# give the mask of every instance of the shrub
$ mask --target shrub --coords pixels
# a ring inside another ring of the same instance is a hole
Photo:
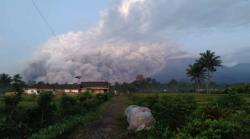
[[[5,105],[4,104],[5,108],[4,106],[4,112],[7,113],[5,114],[9,116],[9,118],[11,118],[13,114],[16,110],[17,109],[17,105],[18,105],[21,99],[21,96],[19,95],[13,94],[15,95],[8,95],[4,97],[4,101]]]
[[[206,105],[204,109],[203,107],[201,111],[203,112],[199,115],[202,115],[203,117],[201,118],[210,119],[220,119],[225,117],[227,113],[227,112],[219,107],[217,106],[219,105],[208,105],[207,107]]]
[[[239,95],[235,93],[229,93],[229,94],[218,97],[219,98],[215,101],[215,105],[219,105],[217,106],[223,108],[227,109],[231,109],[234,110],[241,109],[245,106],[246,102],[245,99],[244,99]]]
[[[193,137],[194,138],[198,138],[217,139],[222,139],[235,138],[239,137],[242,132],[243,134],[243,131],[241,127],[242,126],[237,123],[222,119],[218,120],[214,120],[208,119],[204,121],[195,119],[196,120],[192,120],[184,129],[184,133]]]
[[[236,93],[250,93],[250,84],[237,84],[229,86],[229,89],[228,87],[227,92],[232,92],[232,91]]]
[[[53,113],[55,109],[55,105],[52,103],[53,95],[51,92],[43,92],[39,95],[37,103],[38,105],[37,109],[40,114],[40,118],[42,118],[38,121],[40,121],[40,125],[45,126],[49,125],[53,120],[53,114],[55,113]]]
[[[187,96],[173,97],[163,96],[159,97],[159,95],[152,95],[144,96],[134,95],[130,95],[129,97],[132,102],[133,100],[133,104],[144,106],[151,108],[153,114],[156,119],[156,127],[158,131],[162,132],[166,131],[165,130],[167,126],[169,130],[174,131],[186,124],[187,121],[189,116],[194,112],[197,107],[197,105],[193,97],[191,96]]]
[[[59,103],[59,107],[63,116],[67,116],[77,114],[75,113],[79,113],[77,106],[77,102],[75,98],[72,97],[64,94],[61,98]]]
[[[87,123],[91,121],[96,119],[105,109],[108,105],[107,104],[109,103],[107,103],[103,105],[97,108],[98,107],[92,107],[91,111],[87,113],[84,116],[83,114],[70,116],[68,118],[64,119],[59,123],[59,122],[49,126],[49,127],[42,129],[38,132],[31,135],[30,139],[50,139],[63,137],[64,134],[67,133],[73,129],[78,125],[80,124],[82,125]],[[97,100],[96,98],[90,97],[92,98],[86,99],[86,101],[90,101]]]
[[[159,100],[159,102],[154,105],[153,106],[153,113],[159,123],[163,124],[167,127],[168,127],[172,130],[176,130],[184,125],[185,125],[186,122],[188,118],[196,108],[197,106],[196,102],[194,100],[191,96],[184,96],[182,97],[175,97],[171,98],[167,97],[164,97]]]
[[[93,97],[93,95],[91,93],[87,92],[86,93],[82,93],[77,96],[78,100],[81,102],[83,102],[87,100],[88,99],[94,98]]]
[[[110,94],[106,93],[102,94],[97,94],[96,97],[100,102],[104,102],[108,100],[110,98]]]

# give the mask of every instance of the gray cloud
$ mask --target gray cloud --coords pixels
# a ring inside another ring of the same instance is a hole
[[[27,80],[33,80],[51,82],[58,82],[62,83],[69,82],[76,82],[75,76],[82,76],[82,81],[91,80],[107,80],[112,82],[117,81],[132,81],[137,74],[143,74],[146,76],[151,76],[161,71],[167,65],[166,60],[170,59],[187,56],[187,54],[180,51],[179,43],[175,40],[176,35],[181,34],[189,35],[193,32],[198,32],[205,31],[212,28],[216,28],[225,29],[240,26],[249,26],[250,20],[250,0],[220,0],[216,1],[206,0],[131,0],[122,0],[120,1],[114,1],[113,5],[102,12],[102,16],[97,25],[85,32],[71,32],[60,35],[56,38],[52,38],[43,46],[29,63],[23,74]]]
[[[250,47],[243,47],[239,48],[239,49],[232,52],[228,55],[228,54],[223,56],[226,64],[230,66],[233,66],[239,63],[249,63],[250,49]]]

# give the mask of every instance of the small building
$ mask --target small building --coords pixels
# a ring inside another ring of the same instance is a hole
[[[59,94],[63,93],[76,94],[83,93],[87,92],[96,94],[100,94],[109,92],[109,83],[107,82],[83,82],[80,84],[73,84],[57,85],[41,84],[37,84],[29,86],[25,88],[24,89],[26,94],[36,94],[36,95],[42,92],[49,91],[53,93],[54,94]]]
[[[37,84],[29,86],[24,89],[26,91],[23,91],[27,94],[35,94],[36,95],[42,92],[49,91],[50,92],[54,92],[55,90],[51,85],[45,84]]]
[[[109,92],[109,83],[107,82],[82,82],[81,85],[82,89],[81,87],[81,92],[88,92],[96,94],[100,94]]]
[[[62,92],[66,93],[77,94],[81,92],[81,86],[76,84],[70,84],[66,85],[63,87],[64,91]]]

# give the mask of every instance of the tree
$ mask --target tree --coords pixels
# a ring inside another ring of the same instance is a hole
[[[50,92],[41,92],[39,96],[37,102],[38,110],[40,113],[41,118],[40,121],[40,125],[44,126],[49,124],[51,122],[53,115],[52,117],[53,111],[55,108],[52,102],[53,101],[53,97],[54,97],[52,93]]]
[[[200,88],[200,86],[205,77],[205,70],[199,63],[195,63],[191,65],[189,65],[189,66],[186,71],[187,71],[188,78],[189,76],[193,82],[194,81],[197,87],[197,90],[201,89]]]
[[[25,84],[23,80],[22,82],[22,77],[18,74],[17,74],[13,76],[12,87],[16,93],[21,94],[23,92],[23,88]]]
[[[174,79],[173,79],[167,83],[168,90],[174,91],[177,92],[178,90],[178,81],[177,81]]]
[[[222,61],[220,56],[216,56],[215,54],[216,53],[209,50],[205,51],[207,52],[201,53],[200,54],[200,59],[196,62],[198,63],[205,69],[207,74],[206,73],[206,78],[207,80],[206,85],[207,93],[209,93],[209,85],[211,81],[213,71],[214,72],[215,72],[217,67],[221,67],[222,65]]]
[[[0,84],[4,86],[6,86],[10,85],[12,80],[11,76],[8,75],[8,74],[2,73],[4,74],[0,74]]]
[[[12,79],[11,76],[8,75],[8,74],[2,73],[4,74],[0,74],[0,93],[3,93],[9,90],[11,86]]]

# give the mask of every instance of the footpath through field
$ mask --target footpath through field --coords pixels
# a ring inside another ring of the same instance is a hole
[[[71,135],[68,136],[69,139],[133,139],[132,135],[129,135],[124,124],[123,116],[125,108],[125,100],[126,96],[122,95],[120,95],[112,98],[110,106],[106,109],[99,119],[95,121],[84,127],[80,127],[74,131]]]

